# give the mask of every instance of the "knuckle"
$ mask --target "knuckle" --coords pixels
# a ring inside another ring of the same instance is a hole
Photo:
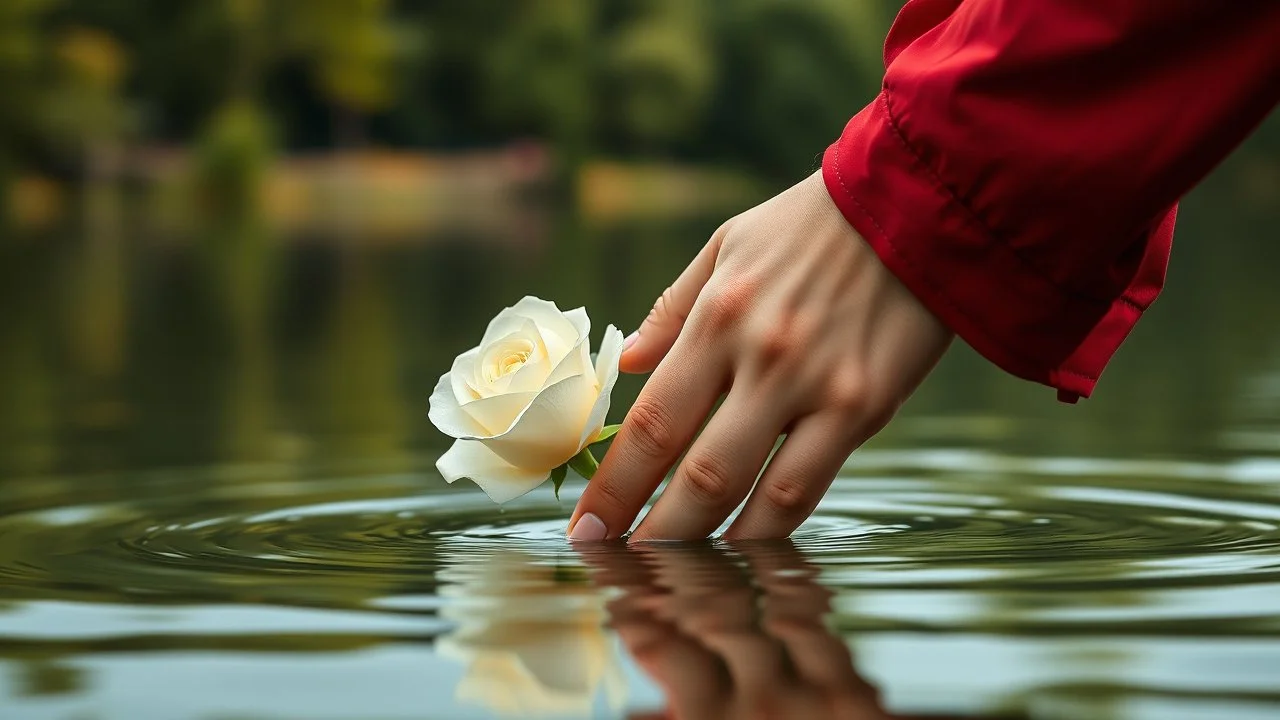
[[[750,345],[758,361],[766,367],[779,365],[796,354],[798,349],[803,346],[803,338],[799,337],[791,325],[784,323],[761,323],[754,328],[751,334]]]
[[[660,295],[656,301],[650,313],[650,320],[659,324],[667,322],[673,319],[683,320],[683,317],[677,317],[676,309],[678,306],[675,300],[673,286],[668,286]]]
[[[800,311],[784,311],[769,314],[769,319],[756,322],[749,335],[749,345],[757,360],[764,368],[779,367],[786,370],[793,369],[808,353],[819,336],[820,319],[810,312]]]
[[[718,288],[715,292],[710,293],[700,309],[706,324],[713,329],[720,330],[734,327],[745,313],[747,301],[742,292],[733,287]]]
[[[712,507],[724,505],[731,498],[732,487],[728,469],[724,464],[702,455],[691,455],[684,461],[682,472],[684,485],[698,502]]]
[[[627,438],[637,449],[642,454],[649,457],[662,457],[669,452],[673,439],[673,423],[670,413],[657,402],[641,397],[634,403],[627,416],[626,421]]]
[[[827,395],[827,405],[835,417],[852,427],[857,427],[862,434],[874,434],[887,425],[897,413],[901,403],[879,388],[868,373],[861,371],[841,373],[828,388]]]
[[[700,297],[697,308],[703,322],[714,331],[722,331],[736,328],[747,315],[753,303],[759,295],[760,284],[750,279],[742,278],[735,278],[730,281],[718,283],[715,287],[708,287],[704,297]]]
[[[806,510],[810,502],[810,497],[806,487],[800,479],[793,477],[779,477],[765,484],[762,489],[766,503],[779,515],[789,516]]]
[[[873,434],[878,432],[889,424],[889,423],[896,415],[901,403],[879,403],[875,405],[866,413],[867,417],[865,422],[868,432]]]
[[[833,410],[845,418],[862,414],[872,405],[872,384],[867,376],[861,371],[850,371],[839,374],[833,381],[832,386],[828,392],[829,404]]]
[[[811,308],[791,313],[786,319],[789,327],[800,342],[807,344],[821,337],[826,312],[818,312]]]

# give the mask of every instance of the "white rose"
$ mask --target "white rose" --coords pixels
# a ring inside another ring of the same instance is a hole
[[[594,367],[589,352],[590,321],[584,308],[561,312],[554,303],[527,296],[514,305],[501,311],[490,323],[479,345],[456,358],[449,372],[442,375],[430,399],[429,417],[435,426],[458,441],[437,461],[437,468],[449,483],[465,477],[475,481],[495,502],[502,503],[525,494],[549,478],[553,470],[569,461],[601,434],[616,378],[624,337],[614,326],[607,327]]]

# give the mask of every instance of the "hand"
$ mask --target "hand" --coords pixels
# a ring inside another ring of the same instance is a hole
[[[811,514],[845,460],[858,446],[884,426],[942,356],[953,336],[885,267],[832,203],[819,172],[777,196],[726,222],[657,303],[622,355],[621,370],[632,373],[653,372],[580,500],[569,527],[573,540],[598,540],[623,536],[682,452],[689,449],[664,492],[631,537],[635,540],[702,538],[714,531],[746,499],[744,508],[725,534],[726,539],[787,536]],[[728,394],[695,441],[694,436],[724,393]],[[778,438],[785,433],[786,439],[769,461]]]

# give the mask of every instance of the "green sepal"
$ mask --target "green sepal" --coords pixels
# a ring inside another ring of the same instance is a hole
[[[619,423],[614,425],[608,425],[603,427],[599,435],[589,444],[596,444],[608,440],[614,436],[622,426]]]
[[[559,500],[559,491],[566,478],[568,466],[567,464],[558,467],[552,470],[550,475],[550,479],[553,484],[556,499]]]
[[[568,461],[567,465],[583,478],[589,481],[591,480],[599,466],[597,461],[588,448],[584,447],[580,452]]]

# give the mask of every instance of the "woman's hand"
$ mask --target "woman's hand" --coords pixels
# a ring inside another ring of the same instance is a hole
[[[682,452],[689,448],[668,486],[632,536],[633,540],[705,538],[746,499],[745,507],[724,535],[728,539],[787,536],[811,514],[845,460],[859,445],[883,427],[941,357],[953,336],[883,265],[832,202],[818,172],[783,193],[725,223],[671,287],[664,292],[620,358],[623,372],[654,372],[627,415],[599,469],[579,501],[569,528],[573,540],[616,538],[624,534]],[[787,437],[770,460],[777,439]],[[716,401],[728,394],[712,415]]]

